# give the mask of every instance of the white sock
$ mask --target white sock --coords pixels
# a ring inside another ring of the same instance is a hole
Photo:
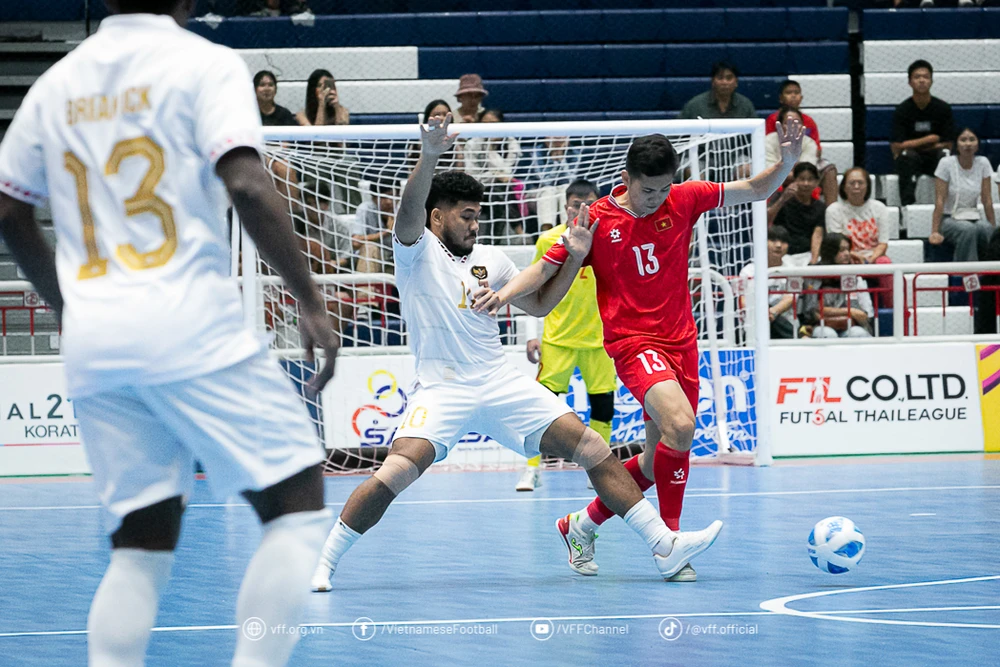
[[[332,513],[327,509],[314,512],[301,512],[283,515],[265,525],[259,547],[248,566],[240,590],[237,603],[237,644],[232,667],[280,667],[286,664],[299,636],[293,629],[298,627],[309,592],[309,580],[318,560],[323,538],[327,530]],[[284,632],[271,632],[276,627],[284,628]]]
[[[586,507],[575,514],[578,517],[577,524],[579,528],[589,534],[594,534],[599,527],[591,518]]]
[[[168,581],[174,557],[173,551],[152,551],[122,548],[113,550],[108,568],[94,596],[88,618],[88,655],[90,667],[141,667],[144,663],[145,652],[156,617],[160,593]]]
[[[649,500],[643,499],[631,508],[624,517],[625,523],[642,537],[655,554],[665,556],[669,554],[673,545],[673,532],[666,525]]]
[[[328,536],[322,550],[321,562],[329,568],[335,569],[341,558],[357,540],[362,535],[349,527],[338,517],[337,521]]]

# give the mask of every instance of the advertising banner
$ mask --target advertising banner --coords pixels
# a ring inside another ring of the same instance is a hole
[[[1000,345],[978,345],[976,349],[976,355],[978,367],[978,383],[981,402],[981,408],[985,441],[985,451],[992,452],[1000,452]]]

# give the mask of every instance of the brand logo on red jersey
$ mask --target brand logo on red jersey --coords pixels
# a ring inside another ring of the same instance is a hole
[[[671,229],[673,226],[672,222],[669,216],[656,221],[655,224],[657,231],[662,232]]]
[[[612,229],[610,233],[611,243],[621,242],[621,233],[619,229]]]

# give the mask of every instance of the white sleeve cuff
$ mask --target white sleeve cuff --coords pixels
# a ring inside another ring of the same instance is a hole
[[[526,340],[540,339],[543,331],[544,331],[544,319],[528,316],[525,320],[525,326]]]

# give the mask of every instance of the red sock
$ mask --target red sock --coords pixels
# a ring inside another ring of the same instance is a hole
[[[640,490],[644,492],[653,486],[654,482],[645,477],[640,468],[639,461],[640,453],[628,460],[624,465],[625,469],[629,472],[638,485]],[[598,526],[615,515],[599,498],[595,498],[587,508],[588,515]]]
[[[690,451],[677,451],[659,442],[656,448],[654,459],[654,473],[661,517],[669,528],[675,531],[679,530],[679,523],[689,471],[690,459]]]

